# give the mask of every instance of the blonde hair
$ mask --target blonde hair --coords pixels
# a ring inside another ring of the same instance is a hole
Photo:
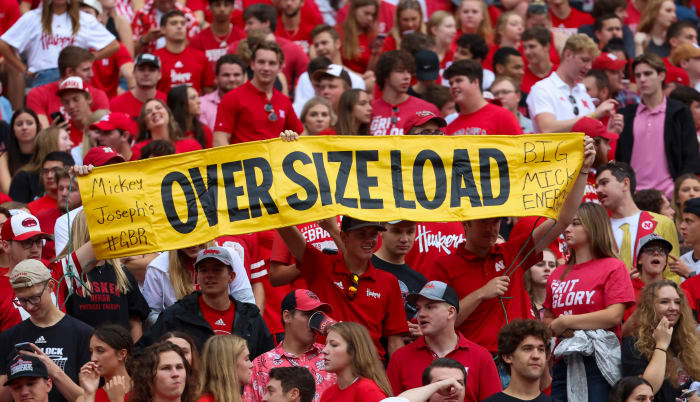
[[[519,14],[513,11],[506,11],[499,16],[496,24],[496,28],[494,32],[494,43],[500,44],[502,40],[502,36],[501,31],[504,29],[508,22],[509,18],[513,16],[516,16],[522,20],[524,27],[524,21],[523,17]]]
[[[487,43],[491,42],[493,35],[493,26],[488,11],[488,7],[483,0],[462,0],[459,7],[457,8],[455,18],[458,30],[462,31],[461,23],[461,19],[459,13],[461,13],[461,8],[465,3],[470,1],[479,3],[481,8],[482,16],[482,20],[477,29],[476,34],[482,37]],[[459,31],[457,35],[461,34]]]
[[[171,250],[168,257],[169,259],[168,272],[169,278],[174,290],[177,300],[181,299],[187,295],[194,291],[194,284],[190,272],[182,260],[181,250]],[[216,246],[215,240],[205,243],[206,248]]]
[[[637,339],[635,346],[642,356],[650,361],[656,345],[653,334],[660,320],[657,316],[655,308],[657,297],[657,292],[664,287],[672,287],[677,293],[680,299],[680,314],[677,322],[674,326],[670,344],[666,354],[666,366],[664,378],[668,380],[676,387],[680,386],[678,376],[679,362],[683,370],[688,373],[691,378],[700,378],[700,340],[696,329],[698,325],[693,317],[692,312],[684,293],[676,282],[665,279],[646,285],[643,290],[635,313],[638,317],[638,326],[636,334]]]
[[[650,33],[658,16],[660,10],[663,4],[668,1],[675,5],[674,1],[668,0],[651,0],[647,5],[643,11],[641,15],[639,23],[637,26],[637,32]]]
[[[383,392],[388,396],[393,396],[391,386],[379,358],[373,342],[367,330],[363,325],[353,322],[340,322],[333,325],[329,331],[335,332],[343,338],[347,344],[347,352],[351,359],[352,369],[353,375],[369,379],[376,383]]]
[[[307,101],[304,105],[302,109],[299,118],[304,125],[305,119],[311,108],[320,104],[323,105],[328,109],[330,117],[330,126],[334,126],[337,122],[337,116],[332,107],[329,101],[323,98],[318,97],[314,96]],[[306,134],[306,126],[303,134]]]
[[[202,363],[202,367],[199,373],[199,385],[196,394],[200,397],[210,393],[216,402],[242,402],[242,398],[240,389],[241,385],[238,378],[236,368],[236,364],[239,357],[245,351],[247,344],[243,338],[235,335],[217,335],[210,338],[205,342],[201,357]]]
[[[341,53],[343,58],[350,60],[360,56],[360,52],[358,38],[361,32],[356,22],[356,9],[370,5],[375,7],[375,11],[374,16],[376,21],[379,11],[379,2],[376,0],[350,0],[350,4],[348,14],[342,25]],[[370,41],[374,35],[374,29],[370,27],[368,34]]]
[[[588,237],[588,246],[594,259],[611,258],[618,258],[617,247],[615,243],[610,221],[605,208],[598,204],[592,203],[582,203],[578,208],[577,215]],[[567,268],[562,274],[560,280],[564,280],[565,277],[576,263],[576,251],[572,249]]]
[[[34,155],[30,161],[20,169],[30,172],[38,173],[46,156],[50,153],[58,150],[58,145],[60,133],[63,129],[52,125],[47,128],[42,130],[36,135]]]
[[[442,10],[438,10],[433,13],[429,18],[427,25],[427,34],[434,37],[434,34],[432,33],[432,29],[440,26],[444,22],[446,18],[451,17],[454,19],[454,15],[453,15],[446,11]]]
[[[70,253],[74,252],[82,246],[90,241],[90,237],[86,217],[84,210],[80,210],[75,216],[71,225],[70,243],[65,246],[57,259],[65,257]],[[109,259],[104,261],[111,265],[116,277],[117,286],[122,293],[126,294],[130,289],[130,284],[119,259]],[[90,291],[91,287],[89,280],[86,280],[87,290]]]
[[[586,52],[594,58],[600,54],[598,47],[594,41],[586,34],[574,34],[568,38],[566,42],[562,51],[562,61],[564,53],[568,50],[573,54],[579,53]]]
[[[111,112],[107,109],[98,109],[91,113],[88,119],[88,129],[83,130],[82,145],[82,157],[84,158],[87,153],[95,146],[90,141],[89,133],[90,129],[89,130],[90,125],[94,124],[101,120],[102,118]]]
[[[399,25],[400,15],[403,11],[412,10],[419,12],[419,27],[415,32],[426,33],[423,10],[420,4],[417,0],[399,0],[395,12],[394,23],[388,34],[394,38],[397,48],[399,50],[403,34],[400,30]]]

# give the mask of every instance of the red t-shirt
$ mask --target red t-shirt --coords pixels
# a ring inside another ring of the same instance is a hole
[[[517,266],[510,278],[510,286],[503,296],[502,301],[510,321],[516,318],[533,318],[530,298],[524,286],[523,275],[529,268],[542,259],[542,254],[537,252],[528,253],[535,245],[529,236],[510,237],[507,242],[494,245],[488,255],[483,258],[475,255],[466,249],[463,243],[459,245],[456,253],[438,259],[428,279],[441,281],[449,284],[456,292],[460,299],[479,289],[495,277],[503,276],[509,268]],[[507,323],[499,297],[481,302],[464,323],[457,328],[464,336],[493,352],[497,351],[497,333]],[[516,259],[516,257],[521,249],[525,250]]]
[[[260,254],[257,232],[248,234],[234,236],[230,235],[220,237],[215,240],[220,246],[230,248],[236,251],[241,259],[248,275],[249,280],[251,284],[261,282],[265,279],[268,274],[265,264],[264,258]]]
[[[189,47],[200,51],[204,53],[209,63],[212,73],[215,73],[216,63],[221,56],[225,55],[230,45],[235,42],[245,38],[245,32],[239,27],[235,25],[232,25],[232,30],[227,36],[219,37],[214,35],[210,27],[206,28],[192,39],[189,43]]]
[[[378,14],[378,32],[383,33],[387,33],[393,26],[396,9],[395,5],[388,1],[381,1]],[[336,27],[340,32],[342,28],[342,24],[345,20],[349,11],[349,2],[345,2],[345,5],[338,11],[336,20],[338,25]],[[347,66],[344,61],[343,64]]]
[[[455,349],[447,353],[444,357],[453,359],[464,365],[467,370],[467,379],[464,402],[474,402],[481,401],[502,390],[501,384],[497,369],[491,354],[483,347],[467,339],[462,334],[458,333],[459,339]],[[392,356],[387,369],[387,375],[392,387],[393,393],[397,395],[405,391],[422,385],[422,371],[439,357],[425,342],[425,337],[421,336],[420,338],[395,352]]]
[[[130,91],[126,91],[126,92],[116,97],[111,99],[110,110],[114,112],[121,112],[126,114],[135,122],[137,121],[144,103],[135,97]],[[167,95],[161,91],[157,91],[155,97],[156,98],[167,102]]]
[[[93,402],[109,402],[109,398],[105,390],[104,391],[104,387],[99,387],[95,394],[95,401]],[[126,393],[124,397],[124,401],[128,401],[130,399],[131,391],[130,391]]]
[[[626,10],[627,12],[627,17],[624,22],[624,24],[628,25],[632,32],[636,32],[636,28],[641,18],[641,12],[635,8],[633,1],[628,1],[628,6]]]
[[[352,401],[371,402],[379,402],[388,396],[379,388],[379,386],[370,379],[361,377],[345,389],[341,390],[337,384],[334,385],[329,388],[321,395],[320,402]]]
[[[468,114],[460,113],[456,119],[445,128],[447,135],[511,135],[524,134],[515,115],[504,108],[493,104],[487,103],[484,107],[472,113]]]
[[[580,11],[572,7],[570,14],[564,19],[560,19],[550,11],[550,17],[552,24],[552,30],[563,32],[568,35],[571,35],[577,33],[579,26],[593,24],[594,20],[590,14]]]
[[[547,75],[547,77],[542,78],[538,77],[530,70],[528,66],[525,67],[525,72],[522,79],[520,88],[524,93],[529,93],[532,86],[537,82],[545,78],[546,78],[554,71],[558,68],[558,65],[553,63],[551,71]]]
[[[172,87],[182,85],[188,85],[193,87],[200,95],[204,87],[214,87],[214,73],[209,67],[209,63],[204,53],[198,50],[186,47],[184,51],[178,54],[172,53],[165,47],[152,52],[160,58],[162,77],[158,84],[158,90],[167,93]]]
[[[343,56],[342,61],[343,65],[353,71],[362,74],[366,71],[371,57],[370,42],[368,35],[363,33],[357,36],[359,53],[356,57],[349,59]],[[336,28],[341,31],[340,24]],[[382,4],[386,4],[383,1]]]
[[[119,50],[109,57],[97,60],[92,64],[93,76],[91,84],[105,92],[109,99],[111,99],[117,96],[117,90],[119,83],[120,69],[125,63],[134,62],[127,49],[123,44],[119,42]]]
[[[321,300],[325,301],[333,307],[333,318],[339,321],[351,321],[363,324],[370,334],[379,353],[380,357],[385,358],[385,350],[380,342],[380,338],[393,335],[398,335],[408,331],[402,296],[396,277],[389,273],[376,268],[368,260],[368,268],[359,278],[357,291],[353,300],[348,297],[347,291],[351,283],[351,275],[344,262],[342,254],[332,255],[325,254],[318,250],[311,244],[307,244],[305,249],[303,263],[297,265],[311,290],[317,294]]]
[[[538,227],[543,223],[547,221],[547,219],[543,217],[533,216],[529,216],[525,217],[519,217],[512,229],[509,236],[511,237],[522,236],[530,236],[533,230]],[[566,243],[562,240],[562,236],[560,236],[547,246],[555,255],[557,259],[565,258],[566,247]]]
[[[59,82],[54,82],[33,88],[27,93],[26,106],[30,108],[40,115],[45,115],[51,124],[52,120],[50,116],[53,112],[61,111],[67,121],[71,120],[69,116],[63,112],[63,108],[61,104],[60,99],[56,93],[58,89]],[[109,101],[105,92],[100,89],[88,84],[87,89],[92,98],[91,110],[94,111],[100,109],[109,109]]]
[[[300,75],[307,71],[309,60],[308,56],[300,46],[291,41],[281,37],[276,37],[275,41],[278,43],[284,55],[284,63],[282,68],[282,72],[285,76],[290,86],[290,88],[293,87]],[[230,54],[238,54],[238,45],[240,41],[234,41],[229,47],[227,53]]]
[[[27,206],[32,214],[35,215],[40,211],[47,209],[57,209],[57,199],[53,198],[48,195],[46,195],[33,201],[27,204]]]
[[[460,222],[422,222],[416,224],[416,232],[415,243],[409,252],[405,257],[405,263],[418,272],[428,277],[437,259],[443,256],[455,254],[459,245],[465,241],[464,228]]]
[[[294,31],[288,31],[284,28],[284,24],[282,20],[282,16],[278,14],[275,36],[278,38],[283,38],[293,42],[302,48],[305,53],[309,52],[311,42],[311,38],[310,34],[314,27],[324,23],[323,19],[319,13],[315,15],[307,10],[303,6],[299,12],[301,14],[300,23],[298,29]]]
[[[175,151],[176,154],[188,152],[202,149],[200,144],[196,141],[192,139],[186,138],[185,139],[174,141]],[[139,159],[141,155],[141,151],[143,147],[152,141],[152,139],[149,139],[138,142],[131,147],[132,151],[132,161]]]
[[[635,299],[635,304],[629,305],[625,311],[623,319],[623,322],[627,321],[634,312],[640,299],[642,290],[646,284],[639,278],[635,278],[631,280],[634,291]]]
[[[543,307],[553,312],[555,317],[563,314],[578,315],[602,310],[613,304],[622,303],[628,306],[633,304],[635,300],[634,289],[627,269],[621,260],[614,258],[605,258],[593,260],[572,266],[564,281],[559,280],[563,272],[567,269],[567,265],[561,265],[554,270],[548,279],[546,295]],[[610,329],[620,336],[622,327],[618,325]]]
[[[684,292],[686,297],[688,301],[689,307],[696,312],[700,311],[700,276],[696,275],[682,282],[680,286]]]
[[[215,131],[221,131],[231,134],[230,141],[233,144],[268,139],[279,137],[280,132],[289,129],[301,133],[304,128],[293,109],[291,101],[279,91],[274,90],[271,99],[268,101],[266,94],[255,87],[251,80],[230,91],[223,96],[218,108]],[[277,117],[276,121],[269,121],[269,113],[265,111],[265,106],[269,102],[272,106]]]
[[[64,213],[57,208],[50,208],[48,209],[44,209],[34,214],[38,221],[44,233],[53,234],[56,220]],[[54,258],[56,254],[54,240],[47,239],[42,250],[42,259],[50,260]]]
[[[380,97],[372,102],[372,118],[370,126],[370,134],[379,136],[386,135],[404,135],[404,125],[408,118],[417,112],[426,110],[440,116],[440,113],[436,106],[421,99],[409,95],[406,101],[399,104],[393,105],[390,104]],[[340,133],[346,135],[351,135],[356,133]],[[392,118],[395,118],[396,123],[392,123]]]
[[[215,334],[223,334],[230,335],[232,330],[235,317],[235,305],[232,301],[226,310],[216,310],[207,305],[201,296],[198,299],[201,312],[203,317],[211,327]]]
[[[393,35],[388,35],[384,41],[384,45],[381,52],[385,52],[398,49],[397,48],[397,44],[395,39]]]
[[[0,0],[0,36],[6,31],[18,20],[21,15],[18,2],[14,0]]]
[[[4,274],[0,275],[0,332],[4,331],[22,321],[18,307],[13,303],[14,297],[14,290],[10,284],[9,277]]]
[[[204,141],[205,143],[203,148],[208,149],[208,148],[212,148],[213,144],[213,135],[211,129],[207,126],[203,124],[201,125],[203,132],[204,130]],[[196,141],[195,135],[194,131],[189,131],[185,133],[184,132],[184,137],[187,138],[193,139]]]

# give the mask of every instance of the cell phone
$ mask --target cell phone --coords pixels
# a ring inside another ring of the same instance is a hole
[[[385,33],[379,33],[376,35],[376,39],[385,39],[387,36],[387,34]]]
[[[52,120],[53,124],[57,125],[58,124],[62,123],[65,121],[65,117],[63,115],[60,111],[59,111],[52,113],[50,116]]]
[[[697,390],[685,390],[680,396],[680,400],[683,402],[687,402],[687,399],[694,395],[696,391]]]
[[[29,342],[22,342],[14,345],[15,348],[17,352],[24,350],[24,351],[28,351],[33,352],[33,350]]]

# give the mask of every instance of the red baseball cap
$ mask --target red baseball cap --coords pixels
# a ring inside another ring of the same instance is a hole
[[[572,128],[571,132],[583,132],[588,136],[592,138],[600,137],[605,138],[609,140],[617,140],[620,136],[616,133],[607,131],[606,127],[605,127],[601,121],[588,117],[583,117],[576,122]]]
[[[592,65],[592,69],[603,70],[622,70],[627,64],[626,60],[621,59],[617,58],[614,54],[608,53],[603,52],[595,59]]]
[[[667,68],[665,83],[673,82],[681,85],[690,86],[690,82],[689,77],[686,71],[680,67],[670,66],[666,66]]]
[[[332,308],[329,304],[321,302],[318,296],[312,291],[305,289],[296,289],[285,296],[281,303],[281,312],[285,311],[298,310],[306,312],[318,309],[330,314],[332,312]]]
[[[97,122],[88,127],[92,130],[111,131],[115,129],[128,132],[133,134],[137,129],[135,126],[133,121],[126,114],[119,112],[113,112],[104,116]]]
[[[428,110],[422,110],[416,112],[408,117],[404,126],[404,132],[407,133],[414,127],[423,125],[432,120],[435,120],[436,122],[441,128],[447,125],[445,120],[441,117]]]
[[[86,165],[101,166],[117,163],[124,162],[125,160],[123,156],[116,152],[110,147],[102,146],[97,146],[90,149],[83,159],[83,163]]]
[[[23,241],[37,236],[41,236],[50,239],[52,235],[42,232],[40,226],[38,219],[34,216],[25,212],[22,212],[11,216],[3,225],[0,234],[3,240],[8,240]]]
[[[63,93],[70,90],[80,91],[82,92],[89,93],[82,79],[82,78],[75,76],[71,76],[62,81],[59,85],[56,95],[59,96]]]

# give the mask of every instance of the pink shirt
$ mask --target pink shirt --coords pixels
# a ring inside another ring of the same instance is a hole
[[[325,365],[323,356],[321,352],[323,345],[315,343],[310,350],[300,356],[285,352],[282,341],[275,348],[259,356],[253,360],[253,365],[251,379],[251,383],[245,386],[243,396],[244,402],[261,402],[266,389],[266,386],[269,379],[269,370],[276,367],[289,367],[296,366],[308,368],[315,380],[316,386],[316,394],[313,400],[318,401],[323,392],[337,383],[336,375],[325,371]]]
[[[218,89],[206,95],[200,97],[200,115],[199,119],[201,123],[209,127],[213,131],[215,126],[218,107],[221,101],[219,91]]]
[[[637,189],[657,189],[663,191],[669,199],[672,195],[674,183],[673,179],[669,173],[664,141],[664,124],[667,101],[665,96],[662,103],[654,109],[650,109],[641,102],[638,106],[633,124],[634,143],[630,163],[636,174]]]

